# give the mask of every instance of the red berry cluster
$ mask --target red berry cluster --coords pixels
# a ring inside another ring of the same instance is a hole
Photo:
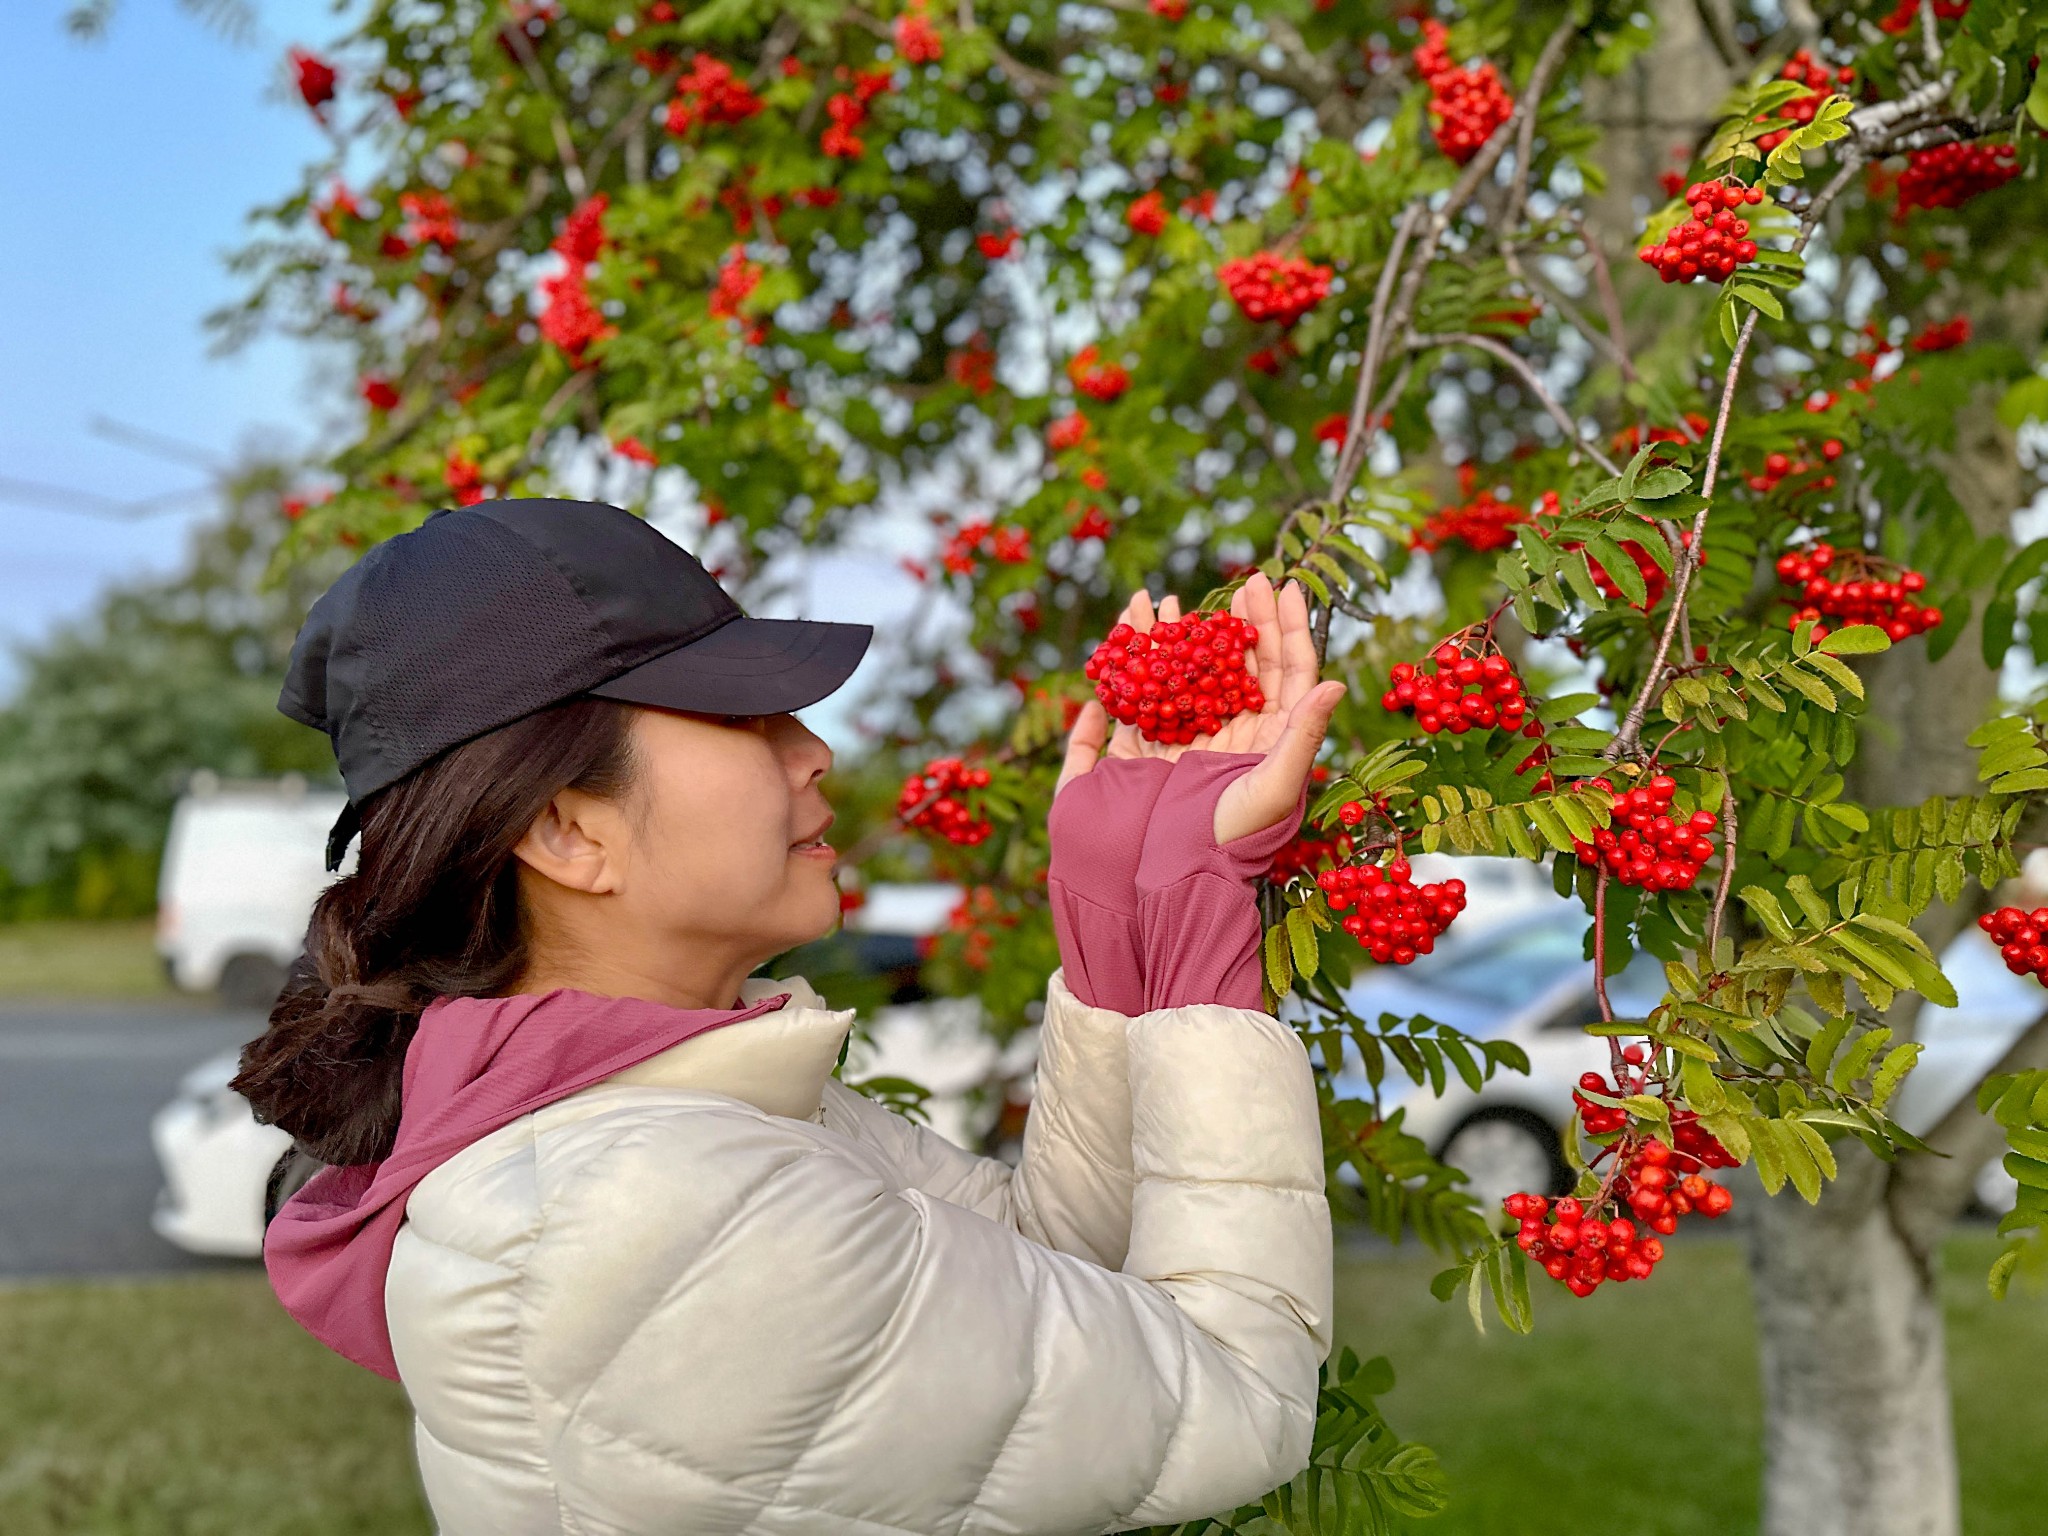
[[[1419,72],[1432,91],[1427,107],[1435,140],[1444,154],[1458,164],[1469,162],[1497,128],[1511,116],[1514,103],[1494,65],[1485,61],[1472,68],[1454,64],[1446,47],[1447,27],[1433,19],[1423,21],[1424,42],[1411,55]]]
[[[958,846],[973,846],[986,840],[994,832],[993,824],[971,807],[966,793],[989,786],[991,776],[987,767],[970,767],[957,757],[936,758],[905,779],[895,810],[906,826],[928,829]]]
[[[1321,872],[1316,881],[1332,910],[1345,914],[1339,925],[1361,943],[1377,962],[1405,965],[1433,950],[1434,942],[1466,906],[1465,885],[1457,880],[1414,886],[1409,862],[1398,855],[1383,868],[1377,865],[1346,865]]]
[[[1897,213],[1902,216],[1913,207],[1955,208],[1983,193],[1996,189],[2019,174],[2013,143],[1993,145],[1971,142],[1945,144],[1910,153],[1908,166],[1897,182]]]
[[[896,19],[893,29],[894,42],[905,61],[912,66],[939,61],[943,56],[943,39],[930,19],[921,0],[914,0]]]
[[[1438,508],[1411,536],[1411,547],[1433,552],[1452,541],[1462,542],[1476,551],[1485,552],[1505,548],[1514,543],[1513,526],[1529,522],[1529,514],[1520,507],[1497,498],[1489,491],[1482,491],[1475,498],[1460,506]],[[1554,500],[1555,492],[1545,493]]]
[[[1021,917],[1015,911],[1003,911],[993,886],[983,884],[969,887],[949,914],[946,934],[962,934],[961,959],[968,967],[978,970],[986,969],[991,959],[995,935],[991,927],[1012,928],[1018,925]],[[919,960],[930,960],[938,951],[941,934],[926,934],[917,939]]]
[[[1681,1172],[1685,1163],[1699,1161],[1656,1139],[1642,1141],[1626,1164],[1620,1180],[1627,1186],[1626,1201],[1656,1236],[1640,1236],[1636,1222],[1618,1214],[1618,1203],[1599,1199],[1591,1208],[1569,1196],[1553,1202],[1538,1194],[1514,1193],[1503,1201],[1505,1211],[1519,1223],[1516,1245],[1578,1297],[1588,1296],[1603,1283],[1648,1278],[1665,1254],[1661,1238],[1674,1232],[1679,1214],[1697,1211],[1713,1219],[1732,1207],[1732,1192],[1694,1172]],[[1617,1211],[1604,1221],[1601,1212]]]
[[[1328,296],[1334,269],[1314,264],[1302,258],[1262,250],[1252,256],[1225,261],[1218,269],[1218,278],[1245,316],[1254,321],[1275,320],[1289,327]]]
[[[1772,118],[1796,126],[1812,122],[1819,106],[1832,92],[1832,86],[1848,87],[1854,83],[1855,71],[1847,65],[1833,71],[1814,59],[1808,50],[1800,48],[1780,70],[1780,78],[1805,84],[1811,94],[1795,98],[1777,109]],[[1791,134],[1792,126],[1765,133],[1756,140],[1757,148],[1767,154]]]
[[[1918,25],[1923,0],[1897,0],[1894,11],[1878,22],[1879,30],[1892,35],[1901,35]],[[1932,11],[1937,20],[1955,20],[1966,14],[1971,0],[1933,0]]]
[[[1839,551],[1822,541],[1800,550],[1788,551],[1775,562],[1779,579],[1799,592],[1787,628],[1796,630],[1802,621],[1814,621],[1813,639],[1823,638],[1829,631],[1829,625],[1866,624],[1880,627],[1895,642],[1938,627],[1944,618],[1940,607],[1919,605],[1913,598],[1927,587],[1924,574],[1858,551]]]
[[[323,107],[335,97],[338,74],[334,67],[326,61],[304,49],[294,46],[287,51],[295,76],[295,82],[303,100],[316,117],[324,121]]]
[[[1846,450],[1839,439],[1829,438],[1823,441],[1819,455],[1821,463],[1815,463],[1804,439],[1797,443],[1798,457],[1777,451],[1767,453],[1760,471],[1747,477],[1748,487],[1761,494],[1772,494],[1788,479],[1795,481],[1812,474],[1817,477],[1792,487],[1791,495],[1834,489],[1836,476],[1825,470],[1825,465],[1838,461]]]
[[[1707,416],[1689,410],[1682,415],[1686,428],[1658,426],[1649,427],[1647,432],[1640,426],[1631,425],[1617,432],[1612,441],[1616,454],[1632,455],[1647,442],[1652,444],[1667,442],[1680,444],[1706,441],[1712,425]],[[1647,464],[1666,462],[1665,456],[1653,454]]]
[[[1346,831],[1332,834],[1310,826],[1305,826],[1276,853],[1264,878],[1277,884],[1283,884],[1297,875],[1310,873],[1348,857],[1354,845],[1354,839]]]
[[[1978,924],[2000,948],[2001,956],[2009,971],[2017,975],[2032,975],[2048,986],[2048,907],[2028,911],[2008,905],[1979,917]]]
[[[1524,687],[1508,658],[1500,654],[1467,654],[1456,638],[1440,643],[1422,664],[1398,663],[1391,669],[1391,687],[1382,695],[1382,706],[1391,712],[1413,710],[1420,729],[1428,735],[1446,731],[1458,736],[1473,728],[1523,730],[1529,706]]]
[[[1604,865],[1618,882],[1652,891],[1681,889],[1691,886],[1715,850],[1709,835],[1718,825],[1718,816],[1703,809],[1680,821],[1669,813],[1677,785],[1669,775],[1658,774],[1617,797],[1611,809],[1611,826],[1596,829],[1591,843],[1574,841],[1574,851],[1583,865]],[[1587,781],[1591,786],[1614,794],[1612,783],[1603,777]]]
[[[1661,242],[1644,247],[1639,253],[1640,259],[1656,268],[1663,282],[1693,281],[1702,278],[1724,281],[1742,264],[1755,260],[1758,244],[1747,237],[1750,225],[1733,210],[1763,202],[1763,189],[1722,181],[1697,182],[1685,189],[1684,198],[1694,216],[1671,230]]]
[[[1262,710],[1265,700],[1257,680],[1245,670],[1245,654],[1257,641],[1256,627],[1227,612],[1194,612],[1179,620],[1158,623],[1143,633],[1126,623],[1117,624],[1084,665],[1084,676],[1095,683],[1097,695],[1114,720],[1137,726],[1144,740],[1188,744],[1242,712]]]
[[[727,125],[740,123],[764,110],[765,103],[744,79],[736,75],[731,65],[701,52],[694,55],[689,68],[678,76],[663,124],[671,134],[684,135],[696,124]]]
[[[986,520],[973,520],[963,524],[949,536],[940,553],[941,563],[949,573],[972,577],[979,574],[984,557],[1002,564],[1023,564],[1031,558],[1030,530],[1012,525],[996,525]]]
[[[1082,349],[1069,362],[1067,370],[1070,378],[1080,392],[1104,403],[1112,402],[1126,392],[1131,382],[1130,374],[1121,364],[1101,359],[1098,348],[1091,345]]]
[[[1950,350],[1965,344],[1971,339],[1972,324],[1968,316],[1959,315],[1944,323],[1930,325],[1909,343],[1915,352],[1928,353]]]

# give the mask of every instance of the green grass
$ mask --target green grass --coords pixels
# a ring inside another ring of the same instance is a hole
[[[165,998],[176,995],[166,979],[154,946],[154,918],[116,921],[40,921],[0,925],[0,1000],[46,999]]]
[[[1608,1288],[1581,1302],[1536,1275],[1537,1322],[1533,1336],[1512,1336],[1490,1315],[1487,1335],[1476,1334],[1461,1293],[1451,1304],[1436,1303],[1426,1284],[1440,1264],[1422,1255],[1339,1265],[1337,1337],[1364,1357],[1385,1353],[1396,1368],[1397,1386],[1379,1405],[1400,1434],[1437,1450],[1452,1481],[1452,1506],[1444,1516],[1414,1524],[1418,1536],[1724,1536],[1756,1529],[1759,1507],[1761,1400],[1753,1311],[1742,1248],[1731,1239],[1703,1238],[1681,1244],[1652,1283]],[[2017,1288],[2003,1304],[1989,1298],[1984,1275],[1999,1244],[1988,1236],[1968,1235],[1951,1241],[1944,1258],[1944,1289],[1965,1530],[1972,1536],[2039,1536],[2048,1502],[2048,1418],[2029,1406],[2048,1375],[2048,1299]]]
[[[403,1391],[328,1353],[280,1312],[260,1272],[232,1271],[149,1281],[0,1288],[0,1531],[19,1536],[424,1536],[433,1529],[419,1494]],[[1400,1382],[1382,1404],[1398,1431],[1440,1451],[1453,1482],[1453,1509],[1415,1527],[1418,1536],[1721,1536],[1755,1530],[1760,1406],[1751,1311],[1741,1252],[1732,1241],[1686,1242],[1652,1284],[1604,1290],[1585,1304],[1539,1289],[1536,1335],[1475,1334],[1461,1301],[1439,1305],[1426,1291],[1433,1261],[1413,1255],[1340,1264],[1338,1338],[1364,1354],[1389,1354]],[[2018,1291],[2003,1305],[1989,1300],[1982,1278],[1995,1244],[1973,1235],[1950,1245],[1945,1281],[1966,1529],[1973,1536],[2029,1536],[2042,1529],[2048,1420],[2030,1405],[2048,1371],[2048,1299]]]
[[[420,1494],[410,1444],[410,1411],[401,1389],[327,1351],[282,1313],[260,1271],[141,1281],[0,1288],[0,1532],[20,1536],[425,1536],[433,1529]]]

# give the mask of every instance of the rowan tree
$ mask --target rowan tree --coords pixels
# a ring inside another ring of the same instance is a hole
[[[1304,831],[1265,884],[1267,982],[1318,1067],[1331,1170],[1352,1169],[1366,1220],[1447,1252],[1442,1286],[1526,1329],[1532,1284],[1580,1292],[1653,1278],[1668,1223],[1727,1207],[1715,1170],[1748,1163],[1770,1193],[1753,1240],[1769,1419],[1764,1520],[1770,1532],[1954,1532],[1954,1459],[1931,1256],[1980,1163],[2005,1143],[2024,1192],[1995,1286],[2021,1262],[2048,1198],[2047,1024],[1923,1142],[1886,1113],[1915,1058],[1918,1005],[1955,999],[1934,957],[2016,871],[2048,773],[2047,707],[1997,692],[2001,665],[2048,654],[2032,605],[2048,550],[2013,527],[2030,493],[2015,431],[2048,412],[2039,359],[2044,13],[2020,0],[1907,0],[1888,6],[1241,3],[792,5],[379,2],[293,78],[336,144],[240,258],[252,291],[221,324],[339,339],[358,360],[365,419],[281,555],[390,537],[445,503],[584,485],[641,508],[658,492],[689,502],[696,548],[744,592],[778,555],[870,534],[903,488],[946,488],[912,573],[966,631],[889,635],[903,794],[863,855],[920,858],[970,891],[934,962],[1006,1029],[1026,1017],[1051,959],[1042,814],[1064,728],[1092,688],[1137,730],[1170,736],[1242,705],[1247,693],[1213,633],[1104,639],[1133,586],[1225,611],[1253,569],[1309,590],[1327,666],[1351,682]],[[1365,966],[1408,962],[1458,923],[1462,893],[1414,885],[1415,849],[1544,860],[1589,913],[1588,960],[1602,982],[1642,949],[1664,962],[1670,991],[1646,1018],[1601,1017],[1611,1070],[1580,1085],[1575,1192],[1485,1211],[1377,1099],[1386,1072],[1474,1081],[1520,1065],[1513,1047],[1350,1010],[1345,983]],[[1368,1530],[1442,1506],[1435,1463],[1376,1413],[1392,1372],[1344,1354],[1328,1373],[1315,1467],[1225,1525],[1325,1529],[1334,1489]],[[2047,929],[2022,912],[1991,924],[2015,970],[2048,971]],[[1372,1096],[1330,1091],[1346,1057],[1366,1066]]]

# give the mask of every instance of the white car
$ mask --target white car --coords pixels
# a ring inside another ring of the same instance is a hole
[[[217,991],[227,1007],[269,1010],[284,984],[289,964],[302,948],[308,920],[319,891],[354,868],[353,844],[336,872],[324,870],[327,833],[346,802],[344,793],[310,789],[302,776],[293,774],[274,780],[224,780],[204,769],[194,773],[173,809],[160,871],[155,943],[169,981],[185,992]]]
[[[1572,1114],[1571,1093],[1583,1072],[1609,1070],[1608,1042],[1583,1030],[1599,1017],[1583,943],[1588,919],[1578,903],[1559,900],[1552,907],[1440,945],[1406,968],[1374,967],[1356,978],[1345,997],[1360,1017],[1423,1015],[1476,1037],[1514,1041],[1529,1055],[1530,1073],[1498,1071],[1476,1093],[1451,1073],[1441,1094],[1410,1084],[1391,1061],[1379,1098],[1384,1109],[1405,1108],[1403,1127],[1423,1141],[1438,1158],[1470,1175],[1468,1189],[1486,1208],[1515,1190],[1560,1191],[1570,1182],[1560,1148]],[[2043,1011],[2040,985],[2007,972],[1990,940],[1973,925],[1942,953],[1941,965],[1958,992],[1957,1007],[1924,1007],[1917,1032],[1924,1050],[1888,1110],[1904,1129],[1924,1136]],[[1607,986],[1616,1017],[1641,1017],[1662,1000],[1666,989],[1660,963],[1642,951]],[[1994,1212],[2012,1207],[2015,1186],[1996,1159],[1977,1177],[1976,1198]],[[1339,1097],[1363,1097],[1368,1092],[1361,1059],[1347,1047],[1346,1068],[1331,1083]],[[1356,1185],[1357,1175],[1346,1165],[1338,1176]]]
[[[844,967],[889,979],[899,1000],[871,1011],[849,1048],[842,1076],[852,1083],[875,1077],[902,1077],[932,1090],[922,1107],[933,1129],[970,1150],[1007,1141],[1014,1159],[1016,1127],[1008,1122],[1020,1089],[1026,1096],[1037,1049],[1037,1026],[1026,1027],[1004,1047],[985,1031],[975,999],[926,998],[916,981],[918,937],[942,927],[960,894],[956,886],[930,885],[875,886],[838,933],[790,968],[813,977]],[[184,1075],[175,1098],[153,1116],[150,1136],[165,1178],[151,1221],[159,1236],[191,1252],[225,1256],[258,1257],[267,1215],[320,1166],[300,1156],[280,1165],[293,1142],[286,1130],[257,1123],[247,1102],[227,1086],[239,1069],[239,1048],[212,1056]]]

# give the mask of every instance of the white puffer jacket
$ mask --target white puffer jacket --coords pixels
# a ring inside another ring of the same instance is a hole
[[[1293,1478],[1310,1457],[1319,1365],[1331,1351],[1332,1239],[1312,1068],[1296,1034],[1264,1013],[1204,1004],[1127,1017],[1078,1003],[1056,972],[1049,987],[1035,1094],[1018,1167],[972,1155],[830,1077],[854,1013],[828,1009],[804,982],[749,980],[742,1001],[793,991],[783,1009],[700,1035],[487,1135],[430,1173],[412,1193],[384,1292],[395,1357],[414,1410],[420,1475],[443,1536],[818,1536],[1108,1532],[1226,1512]]]

